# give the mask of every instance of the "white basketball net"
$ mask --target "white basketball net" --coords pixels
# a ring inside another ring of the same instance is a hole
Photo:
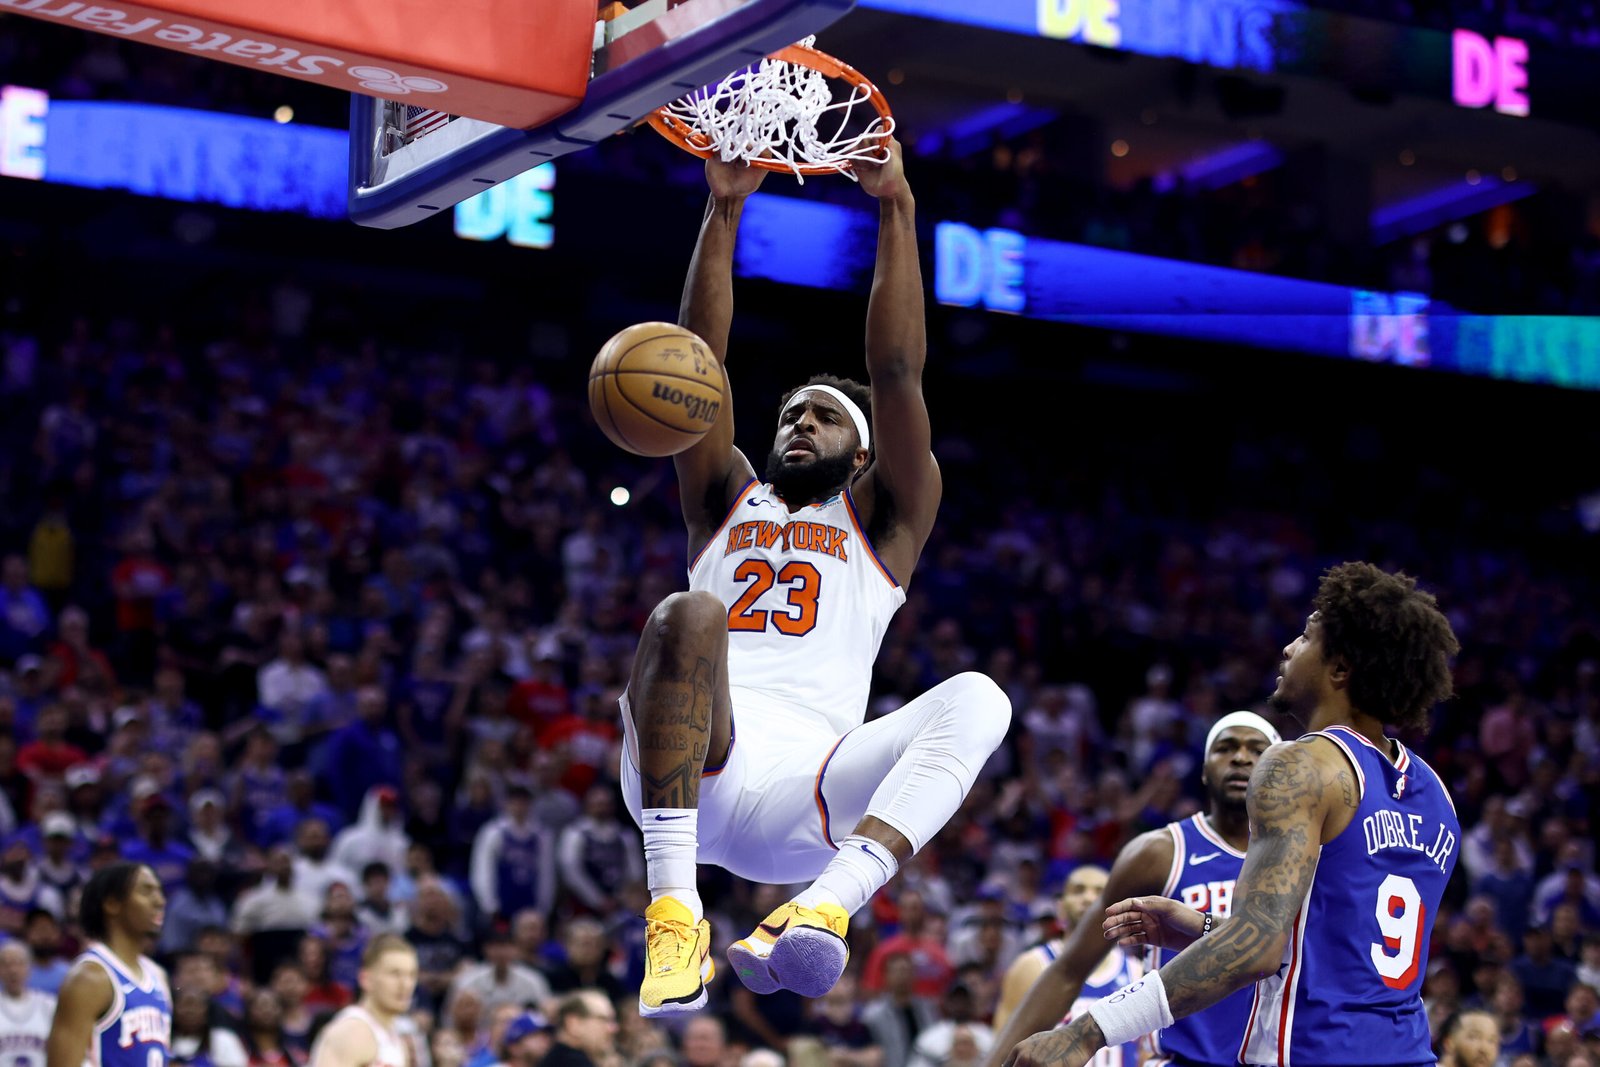
[[[857,180],[849,165],[856,160],[884,164],[889,158],[885,140],[894,131],[894,120],[877,115],[868,103],[872,119],[861,132],[850,132],[850,120],[856,105],[867,104],[872,94],[868,88],[851,83],[849,95],[835,102],[831,79],[819,71],[798,64],[766,58],[756,68],[737,71],[715,86],[703,88],[665,107],[666,111],[705,137],[714,153],[723,161],[764,159],[786,165],[803,184],[802,166],[824,167]],[[816,38],[810,36],[799,44],[809,48]],[[819,122],[832,130],[826,135],[819,131]]]

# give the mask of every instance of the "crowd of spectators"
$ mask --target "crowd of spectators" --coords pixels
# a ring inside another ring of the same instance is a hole
[[[418,947],[417,1052],[438,1067],[529,1061],[543,1033],[605,1013],[555,1016],[553,997],[588,988],[610,999],[621,1027],[594,1033],[599,1066],[972,1067],[987,1046],[999,977],[1017,951],[1054,931],[1053,895],[1076,864],[1108,861],[1131,836],[1197,808],[1199,743],[1219,713],[1261,704],[1280,645],[1298,632],[1329,539],[1388,564],[1408,561],[1440,595],[1464,644],[1456,697],[1419,745],[1452,787],[1466,834],[1425,987],[1435,1022],[1462,1006],[1487,1005],[1501,1023],[1508,1064],[1578,1067],[1600,1054],[1600,885],[1593,848],[1600,789],[1600,640],[1592,546],[1492,515],[1457,524],[1442,501],[1471,498],[1466,475],[1426,466],[1386,522],[1348,529],[1337,518],[1355,492],[1313,479],[1248,512],[1163,490],[1103,456],[1006,451],[1007,427],[968,423],[936,441],[950,487],[940,524],[879,655],[869,714],[882,715],[935,682],[972,667],[989,672],[1013,699],[1016,726],[954,821],[851,925],[855,965],[836,991],[813,1003],[715,981],[711,1010],[676,1027],[637,1018],[644,890],[638,832],[619,807],[617,702],[643,616],[684,581],[685,550],[668,479],[646,482],[626,509],[606,502],[619,459],[586,424],[570,381],[493,361],[398,350],[394,336],[349,346],[318,342],[315,313],[277,341],[127,318],[5,334],[0,466],[0,936],[28,949],[27,983],[53,991],[80,941],[73,900],[88,871],[121,855],[151,864],[170,897],[158,951],[175,976],[179,1062],[214,1067],[300,1064],[319,1018],[352,999],[364,940],[397,931]],[[717,938],[737,938],[784,898],[783,888],[750,885],[707,867],[702,888]],[[1304,457],[1241,426],[1225,482],[1274,487]],[[1155,432],[1121,450],[1165,466],[1172,446]]]

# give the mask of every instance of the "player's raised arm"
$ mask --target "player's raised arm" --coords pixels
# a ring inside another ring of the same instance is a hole
[[[1328,741],[1311,737],[1269,748],[1255,768],[1249,791],[1250,845],[1234,894],[1232,915],[1154,974],[1097,1003],[1093,1009],[1060,1031],[1031,1038],[1018,1046],[1006,1063],[1022,1067],[1081,1067],[1100,1048],[1158,1028],[1215,1004],[1234,991],[1275,973],[1280,968],[1294,918],[1306,901],[1331,816],[1339,813],[1341,830],[1360,800],[1348,765]]]
[[[1085,981],[1113,947],[1101,932],[1107,905],[1130,896],[1161,892],[1173,860],[1173,839],[1165,829],[1145,833],[1124,848],[1113,865],[1099,900],[1072,928],[1059,955],[1040,974],[1014,1012],[1005,1021],[985,1061],[985,1067],[996,1067],[1006,1060],[1012,1049],[1029,1036],[1049,1031],[1064,1018],[1081,991]]]
[[[726,372],[726,357],[733,310],[732,273],[737,231],[745,200],[759,185],[765,172],[742,163],[728,164],[714,158],[707,161],[706,171],[710,194],[680,306],[679,324],[693,331],[709,345]],[[716,423],[701,441],[674,457],[692,557],[724,518],[732,495],[754,475],[748,460],[734,448],[734,423],[730,388],[726,392]]]
[[[371,1027],[352,1017],[346,1016],[329,1023],[319,1037],[312,1051],[309,1067],[369,1067],[378,1056],[378,1044]]]
[[[47,1067],[82,1067],[89,1053],[97,1022],[106,1014],[113,1001],[113,989],[111,979],[105,968],[91,963],[78,963],[67,975],[58,994],[57,1004],[46,1046]]]
[[[890,139],[888,162],[878,165],[858,162],[855,166],[862,189],[879,200],[880,224],[875,274],[869,302],[866,333],[866,362],[871,386],[874,460],[865,483],[858,492],[872,516],[871,524],[881,535],[902,524],[911,541],[909,559],[901,561],[905,576],[931,531],[941,494],[940,473],[931,453],[931,428],[921,386],[927,348],[924,297],[916,233],[914,200],[904,174],[900,142]],[[899,546],[884,543],[879,550],[899,553]]]

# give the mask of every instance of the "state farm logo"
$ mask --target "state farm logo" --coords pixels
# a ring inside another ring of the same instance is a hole
[[[349,67],[346,72],[362,87],[380,95],[401,96],[413,93],[435,93],[447,91],[449,85],[436,79],[420,76],[401,76],[397,72],[378,66],[361,65]]]

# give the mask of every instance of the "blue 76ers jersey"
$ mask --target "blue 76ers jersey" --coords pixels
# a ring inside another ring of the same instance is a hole
[[[1198,911],[1214,915],[1219,921],[1230,916],[1233,891],[1244,861],[1244,854],[1231,847],[1198,813],[1189,818],[1168,824],[1167,829],[1174,839],[1174,856],[1163,894]],[[1153,1064],[1169,1061],[1217,1067],[1235,1064],[1253,1000],[1253,989],[1239,990],[1204,1011],[1176,1020],[1173,1025],[1150,1035]],[[1156,966],[1164,965],[1178,954],[1158,949]]]
[[[1116,992],[1123,987],[1143,977],[1145,968],[1139,959],[1114,946],[1105,958],[1085,980],[1078,996],[1060,1025],[1064,1025],[1087,1011],[1097,1001]],[[1084,1067],[1138,1067],[1141,1058],[1139,1040],[1100,1049]],[[1052,961],[1058,953],[1057,943],[1051,942],[1043,946],[1047,962]]]
[[[97,1022],[85,1062],[88,1067],[167,1067],[170,1053],[172,1002],[164,972],[151,960],[141,957],[142,979],[133,975],[106,945],[95,941],[78,959],[96,962],[107,970],[113,989],[112,1003],[104,1016]]]
[[[1397,743],[1394,762],[1356,731],[1338,725],[1312,735],[1337,744],[1353,766],[1360,798],[1357,811],[1348,827],[1322,848],[1313,882],[1293,925],[1278,974],[1259,982],[1241,1058],[1245,1064],[1278,1067],[1323,1067],[1358,1064],[1368,1067],[1435,1064],[1421,991],[1434,917],[1457,858],[1460,825],[1446,788],[1432,769]]]

